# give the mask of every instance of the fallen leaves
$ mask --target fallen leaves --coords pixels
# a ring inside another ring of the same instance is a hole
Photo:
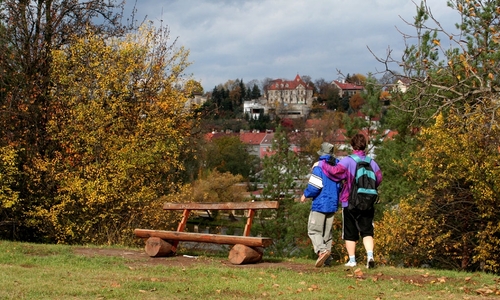
[[[267,275],[263,272],[258,274],[265,275],[264,277],[270,276],[271,282],[264,282],[259,284],[258,288],[262,290],[260,295],[263,297],[267,297],[277,293],[277,295],[283,295],[292,293],[297,294],[308,292],[315,292],[321,290],[320,286],[317,284],[309,284],[305,281],[299,281],[294,284],[290,285],[284,285],[274,281],[280,280],[278,275],[272,274]],[[270,288],[276,292],[271,292],[267,289]],[[266,280],[260,277],[259,277],[260,280]],[[217,293],[221,293],[220,289]]]
[[[404,270],[397,274],[384,274],[381,269],[373,270],[365,270],[362,266],[345,270],[344,276],[350,279],[347,284],[343,286],[343,291],[335,292],[334,298],[338,299],[355,294],[367,288],[375,289],[379,287],[379,292],[375,294],[373,299],[385,299],[389,295],[396,297],[408,298],[421,293],[428,296],[426,286],[434,285],[431,289],[441,291],[439,292],[448,293],[454,289],[459,294],[463,295],[463,299],[477,295],[484,297],[494,297],[500,295],[500,278],[490,284],[479,286],[475,280],[477,275],[458,278],[450,277],[434,274],[428,270],[422,270],[417,273]],[[290,297],[299,297],[303,298],[314,297],[318,298],[332,288],[321,284],[307,276],[296,277],[300,279],[291,281],[287,280],[283,281],[280,274],[275,272],[270,273],[266,272],[262,272],[256,277],[260,279],[258,286],[258,295],[262,298],[268,298],[277,296]],[[232,291],[223,289],[215,291],[218,294],[225,294]],[[234,279],[239,276],[230,276],[228,275],[223,278],[229,280]],[[390,291],[386,289],[389,285],[392,287]],[[342,272],[342,266],[338,271]],[[410,288],[411,292],[406,293]]]
[[[490,294],[495,294],[500,295],[500,293],[498,289],[494,288],[487,287],[483,287],[483,288],[476,289],[475,292],[480,295],[486,296]]]
[[[446,281],[446,277],[439,277],[441,278],[436,278],[436,280],[433,280],[429,283],[433,284],[438,283],[445,283]]]
[[[490,286],[486,285],[480,288],[475,290],[476,293],[483,296],[492,295],[500,295],[500,288],[499,286],[495,284]],[[494,280],[498,285],[499,281],[495,280]]]
[[[358,268],[354,271],[354,276],[357,278],[363,278],[364,274],[361,270],[362,269]]]

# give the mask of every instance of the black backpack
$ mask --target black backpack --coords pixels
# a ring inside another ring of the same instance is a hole
[[[355,177],[352,188],[349,195],[348,206],[348,210],[354,210],[363,211],[372,209],[377,200],[378,196],[375,174],[370,164],[371,158],[367,156],[363,160],[358,156],[353,154],[349,156],[356,162],[356,170]]]

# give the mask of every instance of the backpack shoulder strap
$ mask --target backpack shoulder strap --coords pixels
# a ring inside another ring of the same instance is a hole
[[[369,156],[365,156],[364,160],[363,158],[362,160],[358,155],[354,154],[352,154],[348,156],[350,157],[357,163],[361,162],[363,161],[367,163],[371,163],[371,159],[372,160]]]
[[[359,156],[355,154],[352,154],[348,156],[350,157],[357,163],[361,162],[361,160]]]

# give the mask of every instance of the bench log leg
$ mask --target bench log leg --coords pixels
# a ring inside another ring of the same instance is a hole
[[[145,250],[146,254],[147,254],[151,257],[160,257],[169,256],[173,254],[173,245],[168,242],[157,237],[149,237],[146,241]]]
[[[231,263],[236,265],[252,263],[256,263],[262,260],[263,254],[263,249],[260,247],[250,247],[240,244],[235,244],[231,249],[229,253],[228,259]]]

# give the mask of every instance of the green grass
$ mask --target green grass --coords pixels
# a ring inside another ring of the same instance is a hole
[[[156,258],[167,261],[161,264],[152,264],[149,258],[133,259],[120,256],[85,256],[74,253],[75,247],[59,245],[45,245],[0,241],[0,299],[204,299],[388,299],[476,299],[495,298],[500,296],[500,278],[491,274],[455,272],[440,270],[381,267],[371,270],[360,267],[360,273],[339,265],[328,268],[313,268],[314,261],[306,259],[276,260],[272,267],[246,266],[228,266],[220,263],[227,258],[219,256],[199,256],[195,264],[185,265],[168,265],[168,258]]]

